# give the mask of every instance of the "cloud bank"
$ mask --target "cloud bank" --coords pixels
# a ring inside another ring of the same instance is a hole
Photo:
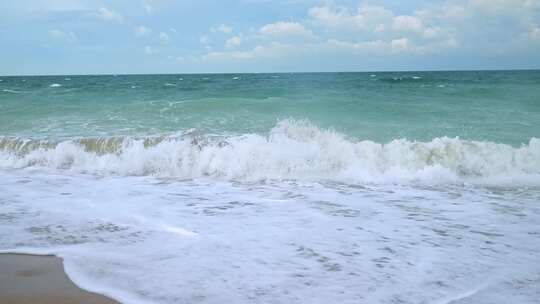
[[[335,70],[442,69],[485,68],[540,68],[540,0],[445,0],[430,2],[411,1],[399,4],[389,1],[249,1],[237,0],[219,4],[204,1],[189,3],[164,0],[147,0],[140,2],[115,2],[109,6],[90,0],[62,1],[22,0],[15,2],[0,4],[0,26],[14,28],[14,24],[24,25],[13,31],[4,31],[0,43],[0,47],[14,49],[32,46],[35,50],[36,66],[47,66],[38,62],[51,60],[42,56],[56,52],[60,54],[103,59],[109,62],[93,62],[96,67],[132,67],[134,72],[191,72]],[[17,67],[9,63],[16,61],[19,52],[13,51],[1,60],[18,73]],[[48,52],[37,52],[41,48],[47,48]]]

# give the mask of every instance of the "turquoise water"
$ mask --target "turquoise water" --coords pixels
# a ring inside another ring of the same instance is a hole
[[[371,140],[384,143],[397,138],[425,141],[444,136],[517,145],[529,142],[530,138],[540,136],[540,71],[480,71],[476,72],[410,72],[376,73],[254,74],[86,76],[1,77],[0,88],[0,134],[34,138],[65,138],[79,136],[103,136],[168,134],[189,129],[196,129],[204,133],[225,134],[266,133],[282,119],[308,120],[319,128],[332,129],[359,140]]]
[[[242,303],[325,304],[510,303],[537,304],[540,279],[540,71],[493,71],[485,72],[438,72],[91,76],[0,77],[0,251],[62,256],[67,274],[79,286],[129,304],[164,303]]]

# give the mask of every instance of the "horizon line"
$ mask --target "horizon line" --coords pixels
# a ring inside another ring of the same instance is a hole
[[[0,74],[0,77],[43,77],[66,76],[131,76],[154,75],[156,76],[161,75],[222,75],[245,74],[303,74],[348,73],[390,73],[405,72],[409,73],[420,72],[493,72],[501,71],[499,72],[510,71],[540,71],[540,68],[527,68],[505,69],[488,68],[486,69],[441,69],[399,70],[388,70],[356,71],[301,71],[279,72],[191,72],[169,73],[101,73],[75,74],[77,73],[69,74],[36,74],[4,75]]]

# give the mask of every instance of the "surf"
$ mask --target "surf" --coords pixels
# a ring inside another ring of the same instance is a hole
[[[138,137],[129,136],[93,138],[76,138],[59,141],[9,137],[0,137],[0,167],[18,169],[32,167],[103,175],[150,176],[184,178],[208,177],[223,180],[234,180],[247,181],[272,179],[317,180],[361,183],[378,182],[403,183],[419,181],[428,181],[442,183],[463,182],[488,179],[499,180],[507,178],[524,179],[540,184],[540,139],[532,138],[520,147],[486,141],[471,141],[458,138],[440,137],[427,142],[413,141],[402,138],[383,143],[367,140],[358,140],[332,130],[322,129],[307,121],[289,119],[280,121],[265,134],[215,135],[203,134],[193,130],[174,134]]]

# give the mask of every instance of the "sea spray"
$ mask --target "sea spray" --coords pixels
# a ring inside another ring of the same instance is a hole
[[[207,136],[192,132],[180,133],[173,136],[84,138],[56,142],[4,137],[0,139],[0,165],[5,168],[41,167],[99,174],[128,175],[147,175],[183,178],[209,177],[228,180],[253,180],[276,179],[325,180],[344,182],[406,182],[422,180],[449,182],[479,178],[495,178],[503,176],[540,176],[540,140],[532,137],[528,144],[517,148],[504,144],[490,142],[470,141],[447,137],[435,138],[429,142],[419,142],[402,139],[396,139],[384,144],[365,140],[356,140],[334,131],[321,129],[306,121],[282,120],[267,135],[247,134],[232,136]]]

